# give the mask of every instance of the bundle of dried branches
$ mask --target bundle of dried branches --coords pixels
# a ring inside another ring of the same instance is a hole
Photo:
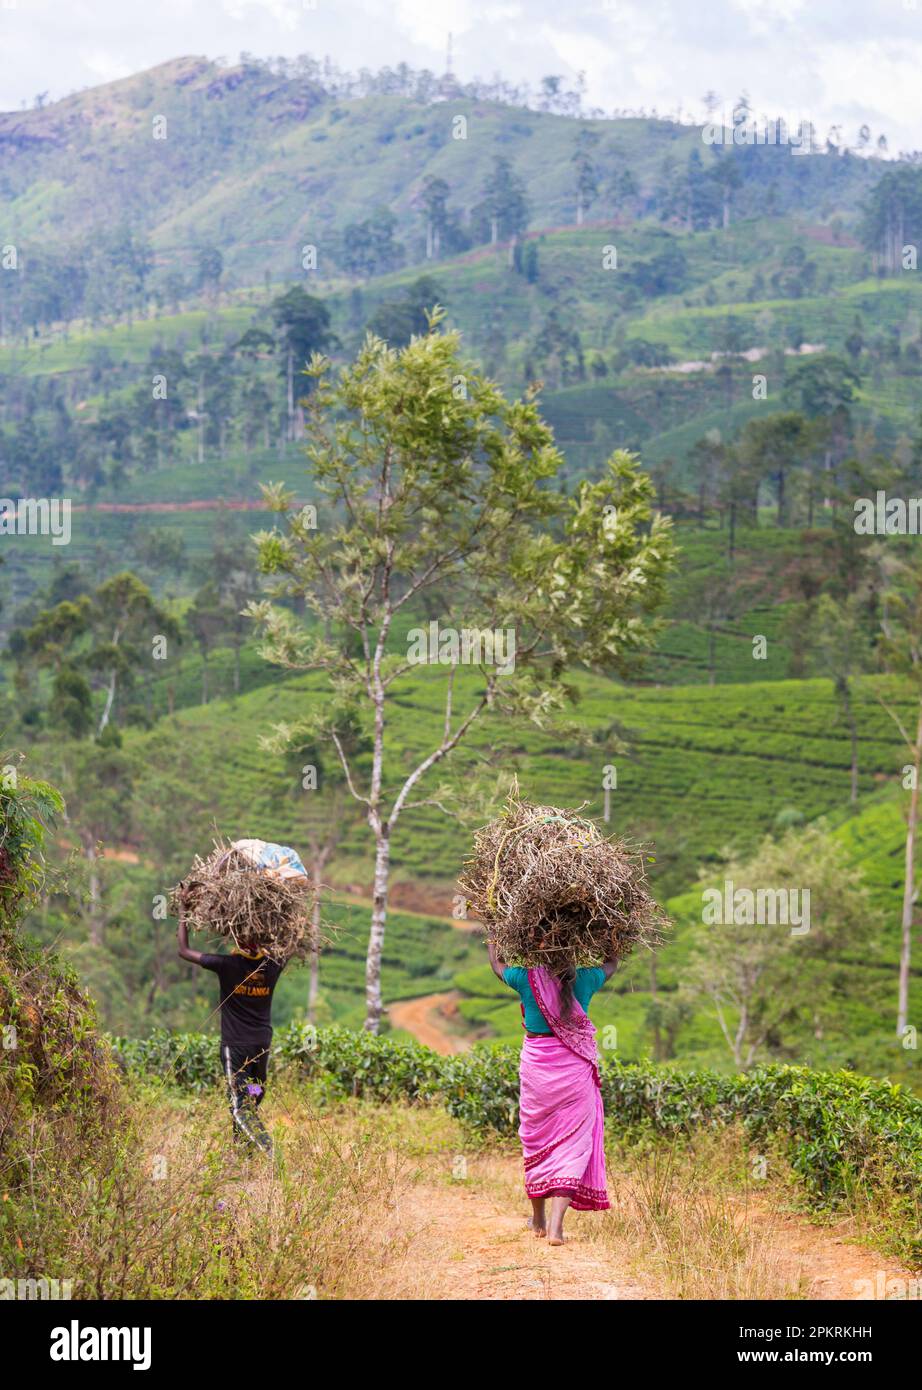
[[[637,945],[653,948],[659,945],[668,919],[649,892],[642,849],[615,838],[605,838],[593,822],[572,811],[520,801],[514,792],[501,815],[476,833],[473,856],[466,864],[459,883],[474,914],[483,921],[501,959],[509,963],[533,967],[541,965],[553,970],[597,964],[606,959],[623,957]]]
[[[240,851],[216,842],[214,851],[207,858],[195,857],[191,870],[170,894],[170,910],[175,916],[182,910],[190,926],[232,939],[238,948],[251,952],[258,950],[279,963],[305,954],[309,944],[309,928],[314,891],[312,881],[306,877],[284,878],[270,870],[255,867]]]

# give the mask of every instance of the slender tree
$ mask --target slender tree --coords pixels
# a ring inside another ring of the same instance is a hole
[[[177,623],[157,605],[148,587],[132,572],[124,571],[104,581],[92,594],[83,594],[75,601],[65,600],[41,614],[17,643],[17,653],[56,670],[55,696],[60,692],[64,701],[73,696],[81,706],[84,701],[72,676],[77,671],[88,671],[96,687],[104,690],[104,699],[96,729],[97,739],[103,735],[112,717],[120,684],[132,681],[148,655],[144,647],[156,637],[178,638]],[[78,710],[72,709],[64,721],[77,736],[88,731]],[[66,675],[63,685],[57,678]]]
[[[509,160],[502,156],[494,158],[494,166],[485,188],[485,207],[490,224],[490,240],[493,245],[502,237],[515,238],[527,227],[529,214],[528,203],[524,184],[515,172]]]
[[[867,604],[863,596],[854,594],[839,602],[829,594],[822,594],[817,601],[807,633],[807,646],[813,658],[812,665],[830,677],[849,734],[850,748],[850,800],[853,805],[858,802],[858,731],[852,685],[855,675],[868,668],[871,652],[867,623]]]
[[[515,402],[461,356],[458,334],[439,332],[441,311],[434,312],[431,332],[397,351],[372,338],[337,378],[324,358],[314,360],[309,456],[314,482],[326,504],[324,524],[309,528],[289,491],[277,484],[264,490],[280,524],[258,537],[261,568],[273,578],[274,597],[302,595],[316,620],[308,627],[268,600],[250,607],[264,634],[266,658],[293,669],[319,668],[327,673],[335,700],[331,710],[314,716],[312,730],[333,740],[351,793],[363,807],[374,841],[374,898],[366,970],[366,1029],[377,1032],[382,1014],[381,973],[393,835],[401,815],[420,803],[423,780],[487,717],[545,722],[565,702],[564,672],[574,665],[623,670],[630,654],[649,642],[671,552],[668,523],[651,513],[651,486],[629,454],[613,454],[597,484],[584,483],[570,500],[552,485],[563,461],[530,393]],[[441,733],[419,732],[424,742],[407,767],[392,746],[389,717],[406,684],[435,681],[442,675]],[[361,778],[343,744],[346,723],[359,722],[371,738],[371,767]],[[398,625],[413,622],[428,591],[437,587],[447,597],[441,620],[402,634]]]
[[[780,528],[786,522],[786,484],[789,473],[800,464],[807,446],[808,427],[806,419],[797,412],[776,412],[762,418],[756,418],[747,422],[742,434],[741,447],[746,451],[754,476],[768,478],[774,483],[777,501],[776,523]]]
[[[430,260],[439,256],[441,245],[441,237],[446,225],[447,217],[447,201],[450,190],[445,180],[428,174],[424,181],[420,199],[426,215],[426,258]]]
[[[312,354],[325,350],[332,342],[329,311],[322,301],[310,295],[299,286],[295,286],[274,300],[271,307],[271,315],[280,335],[280,351],[285,381],[289,440],[294,438],[298,394],[296,390],[296,375],[306,390],[309,382],[301,375]]]
[[[598,174],[592,155],[594,147],[598,142],[598,133],[588,128],[584,127],[579,130],[573,160],[576,182],[576,192],[577,196],[576,215],[577,226],[582,226],[586,212],[599,193]]]
[[[904,785],[909,789],[904,857],[904,875],[896,1034],[902,1039],[908,1024],[909,989],[916,880],[915,849],[919,804],[919,779],[922,766],[922,568],[918,561],[902,560],[883,553],[881,561],[885,582],[882,604],[880,654],[886,671],[908,678],[911,684],[913,717],[907,723],[891,702],[878,697],[899,731],[910,759],[904,771]]]

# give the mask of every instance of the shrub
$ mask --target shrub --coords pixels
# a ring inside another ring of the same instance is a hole
[[[64,805],[53,788],[24,776],[8,777],[0,782],[0,1017],[5,1032],[0,1053],[0,1170],[3,1174],[4,1201],[0,1206],[0,1253],[8,1270],[19,1272],[25,1258],[23,1241],[8,1248],[4,1239],[21,1212],[37,1211],[37,1194],[44,1186],[84,1176],[91,1161],[118,1143],[123,1124],[120,1092],[109,1049],[97,1034],[95,1009],[80,989],[73,971],[21,931],[20,920],[47,887],[43,853],[46,832]]]
[[[431,1099],[437,1096],[441,1058],[426,1047],[417,1043],[401,1043],[365,1032],[356,1032],[340,1026],[315,1031],[302,1024],[294,1023],[277,1033],[274,1052],[281,1061],[299,1065],[310,1075],[324,1074],[332,1077],[341,1093],[383,1101],[402,1099],[410,1101]]]
[[[180,1034],[172,1033],[165,1029],[158,1029],[148,1037],[141,1039],[114,1037],[112,1043],[116,1057],[123,1067],[141,1076],[156,1077],[176,1085],[181,1089],[195,1093],[208,1089],[220,1079],[221,1071],[217,1036],[198,1033]]]

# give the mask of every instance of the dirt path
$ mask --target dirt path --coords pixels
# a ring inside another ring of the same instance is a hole
[[[418,1041],[440,1054],[447,1055],[468,1050],[470,1041],[453,1033],[448,1026],[448,1017],[457,1012],[458,991],[450,991],[397,1002],[388,1006],[388,1014],[392,1026],[408,1032]]]
[[[418,1181],[401,1195],[394,1218],[411,1238],[392,1283],[381,1297],[445,1300],[547,1300],[630,1301],[676,1298],[645,1265],[634,1242],[617,1236],[607,1216],[569,1212],[567,1244],[554,1249],[527,1231],[520,1158],[511,1154],[426,1159]],[[852,1302],[876,1288],[876,1297],[899,1297],[900,1282],[912,1278],[893,1261],[850,1241],[844,1228],[817,1228],[796,1215],[755,1211],[750,1219],[766,1226],[764,1256],[778,1269],[780,1297]],[[609,1186],[614,1206],[629,1201],[633,1186],[630,1175],[623,1175]]]
[[[849,1301],[862,1297],[899,1297],[900,1286],[908,1290],[920,1287],[920,1276],[911,1274],[891,1258],[853,1242],[848,1221],[824,1229],[812,1226],[793,1213],[771,1212],[756,1209],[750,1212],[749,1219],[754,1226],[771,1228],[770,1241],[776,1252],[779,1265],[791,1279],[802,1281],[808,1298],[830,1301]]]
[[[402,915],[418,919],[438,921],[455,929],[470,934],[480,934],[483,929],[482,924],[474,919],[457,919],[435,908],[415,907],[408,903],[406,892],[395,891],[391,896],[391,905],[394,911]],[[342,888],[330,884],[332,901],[339,901],[369,909],[373,908],[373,898],[355,888]],[[400,888],[406,889],[406,885],[399,885]]]
[[[525,1226],[525,1203],[521,1193],[521,1164],[515,1157],[466,1159],[468,1176],[453,1180],[447,1176],[419,1183],[400,1200],[397,1215],[402,1227],[415,1232],[400,1273],[409,1288],[426,1289],[420,1296],[437,1300],[640,1300],[658,1297],[654,1286],[642,1286],[586,1238],[587,1214],[570,1213],[570,1234],[565,1246],[554,1248],[532,1236]]]

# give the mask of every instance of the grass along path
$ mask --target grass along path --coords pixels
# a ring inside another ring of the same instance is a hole
[[[606,1214],[568,1213],[566,1245],[554,1249],[527,1230],[520,1157],[512,1153],[455,1156],[448,1172],[444,1155],[424,1163],[414,1184],[398,1195],[392,1215],[406,1243],[400,1270],[406,1293],[390,1274],[389,1298],[418,1297],[414,1290],[425,1288],[425,1298],[439,1300],[572,1300],[605,1301],[689,1298],[852,1301],[866,1289],[913,1289],[912,1276],[890,1260],[849,1241],[846,1224],[823,1230],[784,1210],[777,1198],[740,1196],[679,1181],[667,1190],[662,1211],[650,1210],[648,1172],[609,1175],[613,1210]]]

